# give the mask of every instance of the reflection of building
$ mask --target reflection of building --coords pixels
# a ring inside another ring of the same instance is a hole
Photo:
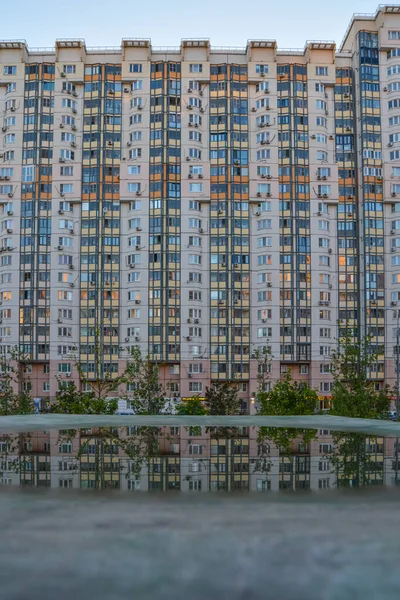
[[[255,349],[271,345],[273,357],[273,380],[290,369],[295,379],[306,380],[325,397],[331,394],[330,356],[339,332],[369,333],[380,355],[369,374],[379,387],[394,380],[393,355],[395,317],[384,308],[399,303],[400,208],[399,91],[400,16],[398,7],[381,7],[375,16],[355,16],[338,52],[334,43],[309,42],[303,51],[280,52],[275,41],[253,40],[244,49],[218,50],[206,40],[183,40],[179,48],[155,49],[148,40],[123,40],[119,49],[89,49],[82,40],[57,40],[54,50],[31,51],[23,41],[0,42],[0,108],[3,114],[0,159],[0,265],[1,297],[0,356],[15,344],[29,357],[34,397],[45,399],[56,396],[57,375],[79,382],[71,354],[79,357],[89,378],[94,378],[98,359],[102,372],[117,372],[128,356],[127,349],[136,343],[160,365],[160,377],[175,398],[203,394],[210,381],[225,380],[237,383],[244,411],[257,387]]]
[[[363,437],[359,434],[344,435],[339,439],[333,438],[330,430],[319,430],[314,438],[305,443],[301,437],[291,438],[280,448],[270,439],[260,437],[257,428],[239,427],[235,428],[177,427],[149,428],[124,427],[117,429],[99,429],[82,430],[70,437],[64,432],[51,432],[6,436],[0,439],[0,485],[13,485],[50,486],[54,488],[95,489],[115,489],[135,491],[181,491],[185,492],[240,491],[262,492],[285,490],[323,490],[339,487],[354,487],[370,485],[396,485],[399,471],[394,438]]]

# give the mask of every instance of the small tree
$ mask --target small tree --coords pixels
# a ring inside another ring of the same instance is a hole
[[[236,415],[240,414],[240,399],[239,399],[236,387],[226,382],[216,382],[210,388],[206,386],[205,399],[205,405],[210,415]]]
[[[166,403],[165,392],[159,382],[159,372],[157,364],[147,356],[143,358],[139,347],[137,346],[131,348],[131,355],[129,360],[122,380],[127,384],[131,384],[132,389],[127,397],[135,413],[140,415],[155,415],[166,412]]]
[[[282,381],[278,381],[270,391],[265,392],[259,391],[258,395],[259,415],[278,416],[291,416],[312,415],[316,413],[318,409],[318,396],[316,391],[311,388],[307,383],[293,381],[289,372]],[[316,436],[316,430],[292,429],[261,427],[259,431],[258,442],[262,444],[271,439],[284,453],[289,453],[292,443],[296,438],[301,437],[306,444]]]
[[[188,399],[183,402],[178,403],[176,406],[176,413],[179,415],[202,416],[208,414],[208,412],[204,405],[203,401],[197,396]]]
[[[292,415],[294,416],[315,414],[318,408],[318,396],[316,391],[311,388],[307,383],[293,381],[289,372],[282,381],[278,381],[270,391],[264,392],[260,391],[258,394],[259,414],[264,415]]]
[[[333,380],[332,403],[330,414],[341,416],[360,418],[380,418],[385,417],[390,405],[391,393],[388,386],[378,391],[375,388],[374,382],[368,378],[370,372],[378,357],[378,352],[371,343],[371,336],[367,336],[355,343],[349,335],[340,339],[337,351],[333,354],[332,367]]]
[[[27,359],[16,347],[11,349],[7,357],[2,356],[0,360],[0,415],[8,415],[29,414],[34,412],[34,404],[30,393],[31,384],[29,376],[26,372]]]

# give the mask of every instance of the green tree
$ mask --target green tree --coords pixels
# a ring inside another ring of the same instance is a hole
[[[293,381],[289,372],[282,381],[278,381],[271,390],[265,392],[260,390],[257,395],[258,405],[258,414],[269,416],[290,416],[313,415],[318,411],[318,396],[316,391],[311,388],[307,383]],[[265,445],[270,439],[285,454],[289,454],[293,443],[296,438],[302,438],[302,441],[307,444],[316,436],[317,430],[291,429],[264,427],[260,427],[258,437],[258,445]]]
[[[293,381],[289,372],[282,381],[278,381],[269,392],[259,391],[257,397],[259,408],[259,414],[264,415],[273,415],[277,416],[284,415],[291,415],[295,416],[304,415],[312,415],[316,413],[318,409],[318,396],[316,391],[311,388],[307,383]]]
[[[359,418],[369,418],[373,419],[385,417],[389,409],[392,393],[388,386],[380,390],[376,390],[374,382],[369,378],[373,367],[378,361],[379,349],[371,343],[371,336],[367,336],[355,343],[349,335],[340,339],[338,347],[332,358],[333,389],[332,394],[332,406],[329,414],[340,416]]]
[[[210,388],[206,386],[205,397],[205,405],[210,415],[239,415],[241,404],[236,387],[226,382],[215,382]]]
[[[157,364],[148,357],[150,356],[142,357],[140,347],[136,346],[131,348],[131,355],[126,368],[123,378],[124,383],[130,386],[131,390],[126,397],[135,413],[139,415],[155,415],[167,412],[165,391],[159,382],[159,372]]]
[[[177,403],[176,408],[176,414],[181,415],[200,416],[208,414],[208,412],[204,405],[203,401],[197,396],[188,399],[183,402]]]
[[[9,415],[29,414],[34,412],[34,404],[31,395],[31,382],[26,369],[27,359],[16,347],[11,349],[7,357],[3,356],[0,359],[0,415],[4,416]]]

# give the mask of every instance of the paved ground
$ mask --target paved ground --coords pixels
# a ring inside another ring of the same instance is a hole
[[[196,495],[188,499],[179,495],[159,496],[130,493],[125,494],[36,492],[1,491],[0,496],[0,583],[2,600],[76,600],[84,599],[197,600],[398,600],[400,593],[400,515],[398,494],[392,493],[310,495],[279,496],[260,494],[254,496]]]
[[[7,417],[0,417],[0,433],[20,432],[55,429],[84,428],[99,426],[131,426],[135,425],[174,426],[194,425],[213,426],[264,426],[290,428],[329,429],[342,431],[359,432],[390,436],[400,436],[400,423],[382,420],[354,419],[324,415],[292,417],[286,416],[275,417],[253,416],[221,417],[190,417],[169,415],[165,416],[123,416],[119,415],[107,416],[78,415],[39,414]]]

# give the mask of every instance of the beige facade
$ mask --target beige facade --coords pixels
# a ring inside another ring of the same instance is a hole
[[[176,398],[201,394],[213,380],[236,381],[245,410],[251,410],[250,398],[257,388],[256,350],[270,345],[273,357],[271,381],[290,369],[295,378],[306,380],[325,397],[330,393],[329,359],[339,334],[372,335],[380,355],[371,375],[378,387],[395,379],[396,307],[400,297],[400,161],[400,14],[396,6],[380,7],[374,16],[354,16],[339,51],[331,42],[307,42],[304,51],[280,51],[273,40],[252,40],[243,50],[213,48],[207,40],[183,40],[179,48],[157,49],[147,40],[123,40],[120,48],[89,49],[82,40],[57,40],[54,50],[34,50],[21,41],[0,42],[0,108],[2,112],[0,154],[0,351],[4,357],[16,345],[29,358],[34,397],[46,400],[56,396],[57,374],[77,380],[76,357],[84,364],[89,378],[94,379],[99,341],[102,372],[119,372],[136,343],[160,365],[160,378]]]

